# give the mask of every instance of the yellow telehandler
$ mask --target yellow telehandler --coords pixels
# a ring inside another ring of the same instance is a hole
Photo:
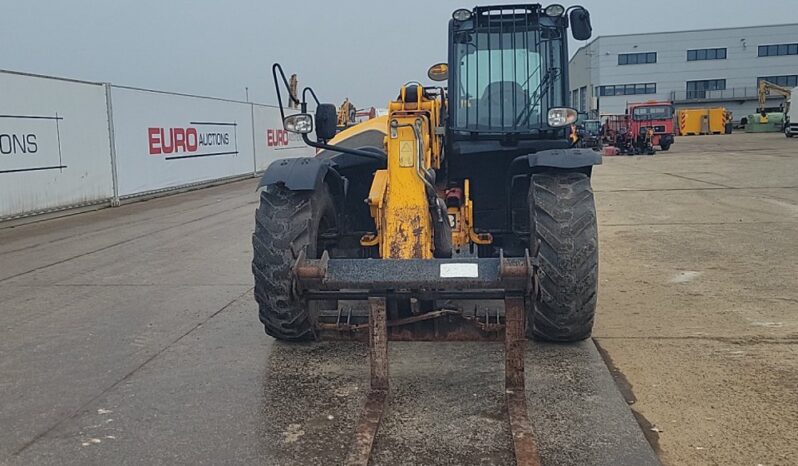
[[[526,410],[523,368],[526,337],[569,343],[590,337],[596,307],[598,251],[595,205],[590,180],[593,166],[601,163],[601,155],[593,150],[574,148],[567,134],[578,115],[568,102],[568,28],[577,40],[587,40],[593,31],[585,8],[528,4],[475,7],[455,10],[448,26],[448,61],[429,68],[429,85],[413,81],[402,86],[385,115],[339,131],[336,106],[320,103],[311,87],[303,89],[298,114],[283,113],[283,92],[290,86],[279,64],[272,67],[285,129],[302,135],[304,142],[318,150],[316,157],[279,160],[270,165],[261,179],[253,240],[255,296],[266,333],[280,340],[363,339],[370,344],[371,388],[347,464],[366,464],[385,404],[388,387],[387,341],[392,340],[505,340],[507,404],[518,464],[536,464],[538,457]]]

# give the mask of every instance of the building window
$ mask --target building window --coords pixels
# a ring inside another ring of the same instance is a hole
[[[708,48],[710,49],[705,49],[687,50],[687,61],[715,60],[727,58],[727,48]]]
[[[587,87],[585,86],[586,87],[581,87],[579,91],[579,111],[582,112],[586,112],[588,111],[586,103],[587,99]]]
[[[766,45],[762,45],[758,47],[758,57],[776,56],[793,55],[798,55],[798,43],[793,44],[782,44]]]
[[[726,79],[713,79],[711,80],[687,81],[687,98],[690,99],[707,98],[707,91],[711,91],[726,90]]]
[[[646,52],[642,53],[620,54],[618,56],[618,65],[648,64],[657,62],[657,52]]]
[[[571,106],[576,108],[578,100],[578,96],[579,92],[578,89],[574,89],[573,91],[572,89],[571,102]]]
[[[777,85],[790,88],[794,87],[798,87],[798,75],[785,75],[781,76],[771,76],[761,77],[757,78],[757,87],[760,81],[764,80]]]
[[[630,84],[614,85],[598,86],[598,92],[599,96],[616,96],[631,95],[656,94],[656,83],[643,83],[641,84]]]

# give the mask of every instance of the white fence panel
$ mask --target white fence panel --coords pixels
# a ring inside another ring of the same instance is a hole
[[[279,109],[272,107],[254,104],[253,114],[255,141],[255,165],[257,171],[264,171],[275,159],[306,156],[311,156],[315,155],[315,150],[304,143],[300,135],[286,132],[283,128]]]
[[[250,104],[216,99],[165,93],[112,86],[112,100],[119,194],[123,197],[251,173],[254,169],[254,159]]]
[[[110,148],[105,89],[103,85],[6,72],[0,72],[0,218],[8,218],[27,214],[96,203],[110,199],[113,194]]]

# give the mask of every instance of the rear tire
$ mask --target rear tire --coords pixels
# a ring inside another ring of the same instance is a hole
[[[564,342],[578,341],[588,338],[592,331],[596,305],[598,278],[598,243],[595,204],[589,176],[581,173],[565,172],[548,172],[532,175],[528,197],[530,213],[530,237],[532,249],[538,240],[540,244],[538,256],[540,263],[540,297],[535,300],[528,313],[527,336],[540,340]]]
[[[660,145],[661,150],[663,151],[667,151],[670,149],[671,145],[671,143],[664,143]]]
[[[290,191],[284,187],[270,185],[260,192],[260,203],[255,216],[255,230],[252,237],[253,249],[252,271],[255,279],[254,295],[259,307],[259,317],[265,328],[265,332],[277,339],[296,341],[315,339],[315,305],[310,305],[296,296],[293,287],[292,269],[300,252],[305,249],[308,258],[319,258],[324,248],[320,240],[320,234],[336,228],[336,215],[332,198],[327,188],[315,191]]]

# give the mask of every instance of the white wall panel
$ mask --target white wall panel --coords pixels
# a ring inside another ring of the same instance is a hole
[[[255,104],[253,108],[254,122],[256,167],[257,171],[265,170],[271,162],[277,159],[294,157],[311,156],[315,155],[315,150],[304,143],[300,135],[286,132],[283,128],[279,109]]]
[[[102,84],[87,83],[6,72],[0,72],[0,219],[66,207],[96,203],[112,198],[113,190],[105,88]]]
[[[0,220],[58,209],[109,201],[116,196],[128,197],[264,171],[275,159],[314,155],[315,150],[305,145],[300,136],[284,132],[278,108],[227,100],[177,94],[0,71]],[[109,110],[112,114],[113,134],[109,127]]]
[[[251,105],[246,103],[141,90],[112,86],[112,97],[119,194],[122,197],[250,173],[254,170],[254,156],[252,144]]]

